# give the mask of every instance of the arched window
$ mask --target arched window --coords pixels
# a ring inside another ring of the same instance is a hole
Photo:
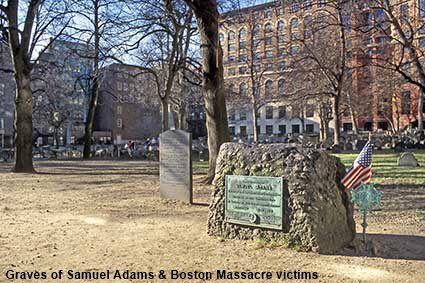
[[[290,22],[291,29],[294,30],[292,29],[297,29],[298,27],[298,18],[294,17],[296,18],[292,18]]]
[[[273,28],[271,23],[267,23],[264,27],[265,28],[265,32],[268,33],[273,31]]]
[[[260,25],[255,25],[253,29],[253,35],[254,37],[258,37],[260,34]]]
[[[267,80],[265,84],[265,96],[267,97],[271,97],[272,95],[273,85],[273,81],[269,80]]]
[[[223,45],[224,41],[224,35],[225,34],[221,33],[219,35],[219,40],[221,45]]]
[[[232,31],[231,30],[228,34],[228,40],[231,41],[235,39],[235,33]]]
[[[247,35],[246,29],[245,28],[241,28],[243,29],[240,29],[239,34],[239,39],[241,40],[245,40],[245,39]]]
[[[241,83],[239,86],[239,92],[240,96],[246,96],[247,92],[247,87],[246,83]]]
[[[279,21],[278,24],[278,32],[280,33],[284,33],[285,29],[285,25],[284,21]]]
[[[281,78],[278,82],[278,94],[279,96],[283,96],[284,94],[284,80],[282,79]]]

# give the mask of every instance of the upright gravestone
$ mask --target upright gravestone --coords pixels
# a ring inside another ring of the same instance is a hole
[[[398,166],[407,166],[414,167],[418,166],[418,162],[413,153],[409,152],[406,152],[402,154],[402,155],[398,160]]]
[[[192,203],[192,158],[191,153],[192,149],[191,142],[191,134],[181,130],[168,130],[160,135],[160,191],[161,197],[179,200],[183,201],[187,203]]]

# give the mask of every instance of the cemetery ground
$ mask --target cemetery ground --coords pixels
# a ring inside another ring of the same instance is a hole
[[[12,282],[4,277],[7,270],[24,271],[43,271],[50,272],[59,270],[90,271],[121,270],[156,272],[160,270],[199,271],[214,271],[221,269],[232,271],[303,271],[318,272],[319,278],[310,282],[425,282],[425,151],[414,153],[422,167],[397,167],[397,158],[400,154],[374,154],[373,161],[374,182],[383,193],[383,208],[369,214],[368,238],[374,239],[376,256],[370,257],[358,256],[347,250],[337,255],[322,255],[289,250],[276,243],[268,243],[264,241],[248,241],[226,240],[206,235],[206,224],[211,187],[202,185],[200,181],[206,173],[206,163],[194,163],[194,205],[190,206],[178,202],[159,199],[159,166],[156,162],[95,160],[91,161],[41,161],[34,163],[39,174],[9,174],[12,163],[0,163],[0,282]],[[154,280],[141,281],[135,280],[94,280],[90,282],[204,282],[200,280]],[[347,166],[353,161],[357,154],[338,154]],[[86,282],[83,280],[41,280],[38,282]],[[361,216],[356,211],[357,232],[361,232]],[[37,282],[34,280],[14,280],[13,282]],[[266,282],[282,281],[275,278]],[[233,282],[231,279],[216,282]]]

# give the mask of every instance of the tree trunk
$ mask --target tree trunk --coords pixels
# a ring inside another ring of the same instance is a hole
[[[30,73],[24,71],[19,68],[15,68],[16,92],[17,92],[16,96],[15,123],[16,130],[15,143],[16,147],[15,158],[15,165],[13,171],[17,173],[30,173],[35,172],[33,165],[32,154],[33,129],[32,114],[32,92],[30,82]]]
[[[223,75],[222,55],[219,43],[218,36],[219,17],[216,0],[196,0],[192,1],[186,0],[193,10],[197,20],[201,44],[202,65],[203,77],[203,84],[205,95],[206,124],[207,128],[209,156],[209,168],[207,182],[211,183],[215,175],[216,162],[221,144],[230,140],[228,129],[227,112],[226,108]]]
[[[168,121],[169,117],[169,106],[168,102],[166,98],[161,98],[161,108],[162,114],[161,112],[162,117],[161,124],[161,132],[164,132],[168,130],[169,129],[169,125]]]
[[[99,16],[99,0],[94,0],[93,4],[94,4],[94,60],[94,73],[92,89],[91,96],[88,113],[85,126],[84,145],[83,154],[83,158],[86,159],[90,158],[92,138],[94,124],[95,114],[97,106],[99,93],[99,66],[100,44]]]
[[[94,125],[95,116],[95,112],[97,107],[99,90],[97,73],[94,79],[92,93],[89,105],[88,113],[85,125],[84,146],[83,154],[83,158],[86,159],[90,158],[92,141],[92,136]]]
[[[55,128],[54,131],[54,137],[56,145],[56,149],[59,149],[59,144],[60,140],[59,135],[59,128]]]
[[[418,119],[418,131],[423,131],[424,127],[423,126],[423,102],[424,104],[423,99],[424,101],[423,97],[424,93],[422,90],[420,90],[418,100],[418,113],[417,111]]]
[[[258,130],[258,113],[256,105],[254,104],[252,108],[253,124],[253,141],[254,143],[258,143],[259,141],[259,134],[257,128]]]
[[[334,145],[338,145],[339,144],[340,136],[340,130],[339,111],[339,95],[337,95],[333,97],[332,102],[332,115],[334,122]]]

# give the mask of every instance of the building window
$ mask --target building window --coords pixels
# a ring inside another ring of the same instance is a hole
[[[403,3],[405,4],[401,4],[399,9],[400,13],[400,16],[401,22],[406,24],[409,23],[410,19],[409,14],[409,4],[407,3]]]
[[[271,18],[272,16],[272,10],[266,10],[264,14],[264,17],[267,18]]]
[[[258,52],[254,52],[252,56],[253,56],[253,60],[259,60],[260,58],[260,53]]]
[[[290,22],[291,31],[292,30],[297,29],[298,27],[298,18],[292,18]]]
[[[236,71],[235,68],[229,68],[228,70],[228,74],[229,76],[233,76],[236,75]]]
[[[307,10],[311,9],[313,4],[312,5],[312,0],[304,0],[303,3],[303,9],[306,10]]]
[[[280,120],[281,119],[282,119],[286,117],[286,106],[279,106],[278,110],[279,114],[278,116]]]
[[[265,32],[268,33],[272,32],[273,30],[272,24],[268,23],[267,23],[264,28],[265,28]]]
[[[292,133],[296,134],[294,133],[300,133],[300,125],[292,125]]]
[[[255,25],[253,29],[253,35],[254,37],[258,37],[260,34],[260,25]]]
[[[260,72],[261,70],[261,65],[259,64],[255,64],[253,67],[255,72]]]
[[[419,48],[425,48],[425,38],[420,38],[419,41]]]
[[[281,78],[278,82],[278,94],[279,96],[283,96],[284,94],[284,80],[282,79]]]
[[[235,40],[236,36],[235,37],[235,32],[231,31],[228,33],[228,40],[230,41]]]
[[[235,119],[235,112],[232,108],[230,111],[229,109],[229,121],[234,121]]]
[[[230,126],[229,129],[230,134],[231,136],[235,136],[235,127],[234,126]]]
[[[306,133],[314,133],[314,124],[306,124]]]
[[[283,61],[279,62],[279,71],[285,71],[286,67],[286,61]]]
[[[273,56],[273,51],[271,50],[266,50],[265,53],[265,58],[272,58]]]
[[[284,14],[284,9],[282,8],[278,8],[278,11],[277,12],[279,16],[285,15]]]
[[[230,63],[235,61],[235,56],[234,55],[230,55],[228,58],[228,62],[230,62]]]
[[[290,55],[293,55],[291,56],[298,54],[299,52],[299,47],[297,46],[291,46],[290,49]]]
[[[269,135],[273,135],[273,125],[266,125],[266,134]]]
[[[266,37],[265,38],[265,45],[267,46],[272,45],[272,37],[270,36]]]
[[[297,3],[292,3],[289,8],[290,13],[296,13],[299,9],[299,4]]]
[[[279,34],[280,33],[284,33],[285,31],[285,25],[284,21],[279,21],[277,26]]]
[[[247,92],[247,87],[246,83],[241,83],[239,87],[239,95],[242,96],[246,96]]]
[[[241,121],[245,121],[247,119],[247,115],[246,112],[242,111],[241,113],[240,111],[240,119]]]
[[[271,106],[267,106],[266,109],[266,119],[273,119],[273,107]]]
[[[117,128],[122,128],[122,119],[118,118],[120,119],[117,119]]]
[[[239,34],[239,39],[241,40],[245,40],[246,36],[247,36],[247,32],[245,28],[241,28],[243,29],[240,29]]]
[[[419,2],[418,7],[419,5],[419,18],[423,19],[424,17],[425,19],[425,0],[418,0]]]
[[[401,93],[401,101],[402,99],[401,112],[403,114],[410,114],[411,110],[411,95],[410,91],[405,91]]]
[[[298,40],[298,33],[296,32],[292,32],[291,35],[291,41],[295,41]]]
[[[221,33],[219,35],[219,41],[221,45],[222,47],[224,43],[224,35],[225,34]]]
[[[285,48],[279,48],[278,51],[278,57],[284,57],[286,52]]]
[[[273,66],[275,66],[271,63],[267,63],[266,65],[265,63],[265,71],[273,71]]]
[[[268,97],[272,96],[273,84],[274,83],[270,80],[267,80],[265,84],[265,96]]]
[[[229,43],[228,46],[228,51],[231,52],[235,51],[236,47],[235,49],[235,44],[233,43]]]
[[[306,107],[306,117],[309,118],[314,117],[314,111],[315,109],[313,104],[307,104]]]
[[[239,74],[246,74],[247,70],[247,67],[246,66],[242,66],[240,67],[239,68]]]
[[[120,115],[122,114],[122,106],[118,105],[117,108],[117,114]]]
[[[318,5],[319,7],[323,7],[326,6],[327,2],[327,0],[318,0]]]
[[[247,127],[245,126],[240,126],[240,136],[243,137],[247,136]]]
[[[117,89],[118,91],[122,91],[123,88],[122,83],[123,82],[117,82]]]
[[[279,125],[279,135],[282,136],[286,134],[286,125]]]
[[[247,60],[247,55],[245,54],[239,54],[239,62],[246,62]]]
[[[278,43],[285,43],[285,35],[278,35]]]
[[[239,44],[239,48],[242,49],[246,49],[246,41],[240,41]]]

